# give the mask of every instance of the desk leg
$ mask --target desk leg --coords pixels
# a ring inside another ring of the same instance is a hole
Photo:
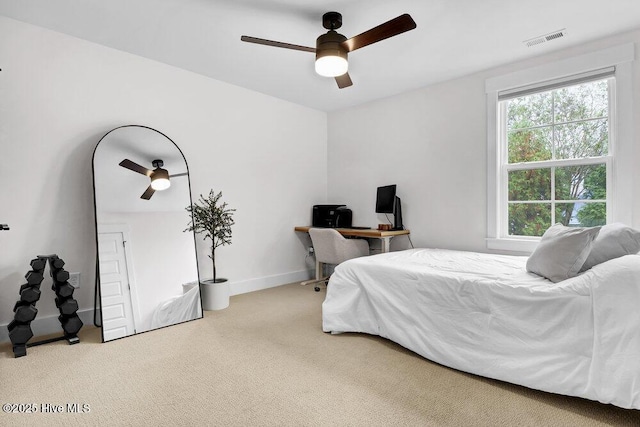
[[[385,253],[390,251],[390,244],[391,236],[388,237],[383,237],[379,240],[381,240],[381,252]]]

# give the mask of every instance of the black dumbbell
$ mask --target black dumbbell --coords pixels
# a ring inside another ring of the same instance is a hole
[[[73,295],[74,290],[73,286],[69,283],[65,281],[66,282],[60,283],[54,283],[54,285],[52,285],[52,290],[54,290],[57,295],[58,296],[62,298],[67,298]]]
[[[61,259],[57,257],[51,257],[50,259],[49,257],[50,267],[53,269],[61,269],[65,264],[65,262]]]
[[[62,327],[64,331],[67,335],[76,335],[83,325],[83,323],[80,318],[76,315],[69,317],[65,317],[61,315],[58,318],[61,323]]]
[[[46,260],[44,259],[32,259],[30,263],[32,270],[35,270],[40,271],[44,269],[46,264]]]
[[[35,306],[31,305],[32,304],[25,305],[18,302],[14,308],[15,313],[14,318],[17,322],[21,322],[26,323],[31,322],[36,316],[38,311]]]
[[[58,269],[60,270],[51,270],[51,276],[55,282],[66,282],[69,278],[69,272],[63,269]]]
[[[29,285],[34,285],[39,284],[41,283],[43,279],[43,275],[41,271],[33,271],[33,270],[26,273],[25,277]]]
[[[38,285],[32,286],[27,284],[21,286],[20,291],[20,295],[21,301],[26,302],[32,304],[39,300],[41,292]]]
[[[78,309],[78,304],[76,300],[72,298],[62,300],[58,298],[55,298],[56,305],[59,309],[61,314],[65,316],[70,316],[74,314]]]
[[[34,285],[26,284],[22,284],[19,291],[20,293],[24,290],[29,288],[33,288],[40,289],[40,285],[38,284]]]
[[[18,324],[13,322],[9,324],[9,336],[11,341],[14,346],[24,344],[28,341],[33,337],[33,333],[31,329],[29,324]]]

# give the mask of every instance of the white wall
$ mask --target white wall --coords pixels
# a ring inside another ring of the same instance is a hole
[[[446,82],[357,107],[330,113],[328,117],[328,199],[348,204],[354,211],[354,224],[374,226],[384,220],[384,216],[377,217],[374,212],[376,186],[396,183],[402,202],[405,227],[410,229],[413,242],[416,247],[436,247],[486,252],[487,222],[487,154],[485,80],[491,77],[628,42],[636,42],[636,58],[640,58],[640,30],[525,61]],[[640,70],[634,62],[634,140],[637,148],[640,132]],[[640,185],[636,185],[634,192],[634,226],[640,229]],[[397,248],[407,247],[407,240],[398,238],[395,244]],[[640,168],[637,174],[629,179],[640,184]],[[640,163],[640,150],[635,150],[636,163]]]
[[[309,223],[311,204],[324,202],[326,195],[326,159],[327,121],[326,114],[149,60],[6,18],[0,17],[0,216],[0,222],[9,224],[12,230],[0,232],[0,325],[12,320],[12,309],[31,259],[38,254],[56,253],[66,261],[68,270],[81,272],[82,284],[75,294],[82,310],[92,308],[95,261],[95,246],[91,160],[92,152],[100,137],[112,128],[126,124],[139,124],[156,128],[170,137],[182,150],[189,164],[193,198],[212,189],[223,191],[223,198],[237,211],[232,245],[219,248],[219,274],[230,279],[233,293],[237,293],[307,277],[304,247],[293,225]],[[49,279],[43,282],[38,318],[57,314]],[[212,274],[203,244],[200,267],[203,278]],[[0,326],[0,341],[6,336],[6,328]]]

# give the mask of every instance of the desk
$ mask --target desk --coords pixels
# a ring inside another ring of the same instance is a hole
[[[403,235],[410,235],[410,230],[392,230],[386,231],[375,229],[363,229],[341,228],[334,228],[344,236],[351,237],[373,238],[381,240],[381,252],[389,252],[390,241],[393,237]],[[311,226],[297,226],[294,231],[301,232],[308,232]]]

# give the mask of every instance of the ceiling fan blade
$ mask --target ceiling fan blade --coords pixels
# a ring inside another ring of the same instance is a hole
[[[125,159],[119,163],[120,166],[147,176],[151,175],[152,171],[128,159]]]
[[[188,175],[188,173],[186,172],[184,173],[173,174],[169,176],[170,178],[184,176]]]
[[[155,191],[150,185],[141,196],[141,199],[149,200],[155,192]]]
[[[293,44],[288,43],[280,42],[243,35],[241,37],[241,41],[253,43],[275,47],[285,48],[295,50],[310,52],[315,53],[317,49],[309,47]]]
[[[342,45],[350,52],[391,37],[416,28],[416,24],[409,14],[404,14],[351,38],[343,42]]]
[[[336,76],[335,79],[337,84],[340,89],[352,86],[352,81],[348,73],[348,72],[340,76]]]

